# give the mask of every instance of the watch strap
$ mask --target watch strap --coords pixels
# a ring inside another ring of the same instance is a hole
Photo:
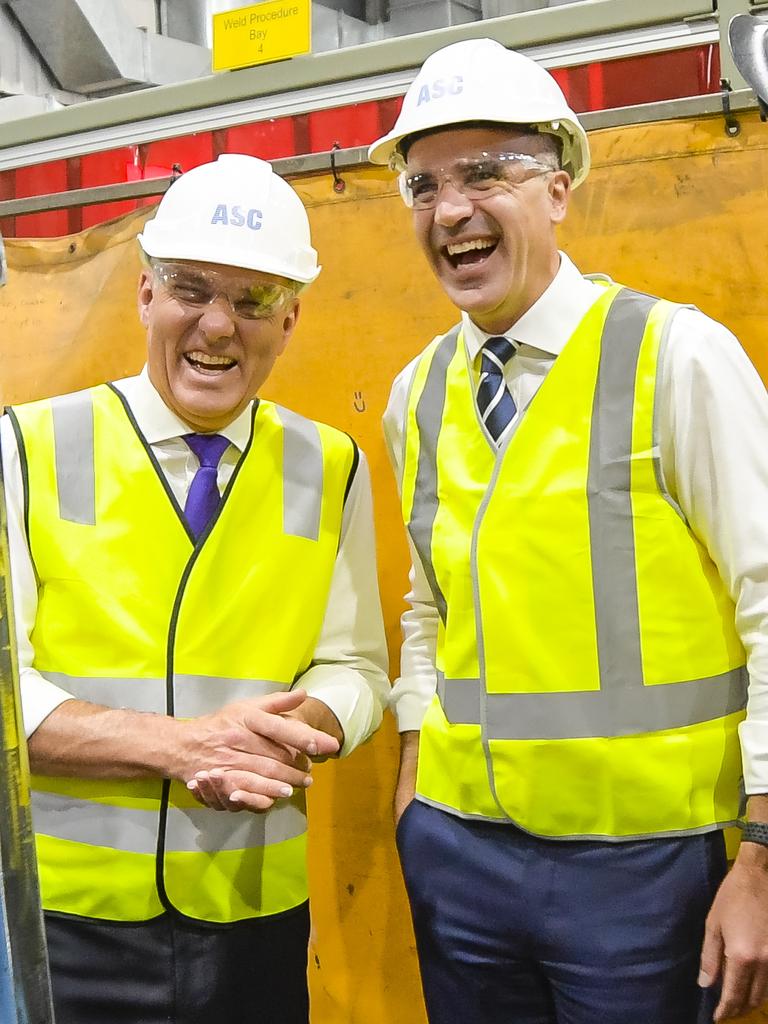
[[[753,842],[761,845],[768,846],[768,824],[747,821],[742,827],[741,842]]]

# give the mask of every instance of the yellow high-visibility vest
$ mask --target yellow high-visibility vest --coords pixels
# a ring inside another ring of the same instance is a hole
[[[34,668],[81,700],[186,718],[211,712],[232,701],[288,689],[310,665],[323,622],[339,542],[345,494],[358,454],[347,435],[264,401],[254,403],[250,438],[211,524],[196,543],[162,473],[119,391],[107,385],[12,410],[26,480],[28,541],[39,584],[39,606],[32,636]],[[198,805],[181,783],[153,779],[126,781],[35,776],[33,780],[33,810],[44,908],[91,918],[132,921],[147,920],[169,909],[206,922],[228,922],[285,911],[306,900],[306,815],[303,793],[278,803],[267,814],[221,814]]]
[[[471,373],[459,327],[432,342],[418,362],[408,402],[402,494],[403,515],[433,591],[440,617],[437,647],[438,686],[421,731],[417,788],[418,798],[459,815],[510,822],[541,836],[616,839],[696,832],[735,822],[740,810],[741,763],[737,732],[746,704],[745,654],[735,628],[734,604],[710,557],[661,479],[655,408],[659,359],[677,306],[611,284],[586,314],[515,429],[498,451],[478,418]]]

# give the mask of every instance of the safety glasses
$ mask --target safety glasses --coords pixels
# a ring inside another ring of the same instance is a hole
[[[508,190],[520,185],[530,178],[557,170],[555,156],[549,162],[546,156],[539,157],[515,152],[483,152],[459,159],[448,168],[440,167],[410,173],[406,170],[401,173],[399,179],[400,192],[406,205],[415,210],[427,210],[436,206],[441,189],[446,182],[467,198],[473,200],[483,199]]]
[[[295,289],[288,285],[257,280],[250,275],[236,277],[211,269],[180,263],[152,259],[151,266],[156,278],[171,297],[186,306],[201,307],[211,304],[222,294],[226,297],[235,315],[246,320],[267,319],[276,314],[284,304],[296,296]]]

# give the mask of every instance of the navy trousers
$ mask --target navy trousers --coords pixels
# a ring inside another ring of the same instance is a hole
[[[722,832],[717,831],[698,836],[613,843],[585,841],[552,841],[531,836],[510,825],[466,821],[415,800],[406,810],[398,826],[397,841],[412,911],[429,1024],[642,1024],[710,1024],[718,993],[701,991],[696,984],[706,915],[727,868]]]
[[[137,924],[94,921],[60,915],[45,915],[56,1024],[308,1024],[308,999],[306,971],[309,930],[309,907],[306,903],[292,912],[221,927],[206,927],[168,915]]]

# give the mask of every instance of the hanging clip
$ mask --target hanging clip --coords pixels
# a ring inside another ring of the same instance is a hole
[[[171,182],[175,181],[183,174],[183,170],[181,164],[177,163],[172,164]]]
[[[336,168],[335,159],[335,153],[341,149],[340,143],[335,141],[330,150],[330,165],[333,178],[333,190],[337,193],[344,193],[346,186],[345,182],[340,176]]]
[[[720,78],[721,96],[721,100],[725,124],[725,133],[730,137],[735,137],[740,134],[740,124],[731,111],[730,100],[731,85],[728,79]]]

